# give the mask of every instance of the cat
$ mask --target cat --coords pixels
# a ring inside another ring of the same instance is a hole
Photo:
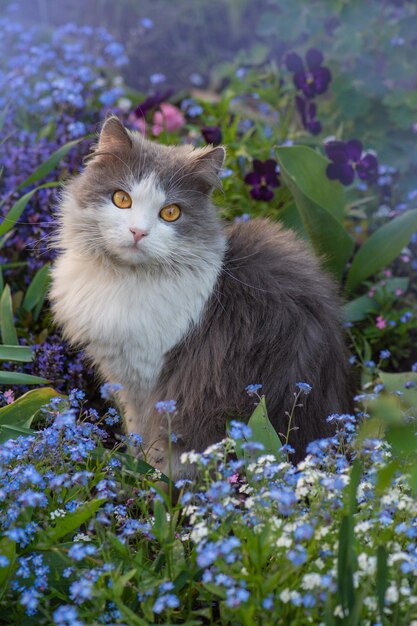
[[[105,380],[122,386],[120,397],[124,406],[127,430],[142,435],[148,461],[167,473],[167,432],[165,418],[154,407],[160,400],[176,400],[177,410],[172,419],[172,429],[178,438],[172,450],[171,478],[192,475],[192,468],[179,464],[182,451],[201,450],[225,437],[227,418],[246,420],[254,410],[254,400],[243,390],[250,384],[261,384],[271,420],[278,433],[285,433],[297,383],[306,382],[313,388],[295,414],[289,443],[296,449],[295,460],[302,459],[308,441],[333,434],[332,427],[326,420],[328,414],[350,410],[349,363],[340,325],[340,306],[334,284],[302,240],[278,224],[265,219],[223,225],[209,196],[218,182],[225,155],[224,147],[164,146],[146,139],[138,133],[127,130],[114,115],[104,122],[97,145],[81,174],[73,178],[64,190],[59,209],[58,254],[52,270],[50,297],[54,317],[69,342],[82,346]]]

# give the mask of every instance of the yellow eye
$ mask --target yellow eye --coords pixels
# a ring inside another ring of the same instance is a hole
[[[181,210],[179,206],[175,204],[171,204],[166,206],[162,208],[159,214],[160,216],[164,221],[171,222],[178,220],[181,214]]]
[[[126,192],[122,190],[118,190],[116,191],[115,191],[112,197],[112,201],[116,207],[123,209],[131,208],[132,204],[132,200],[129,194]]]

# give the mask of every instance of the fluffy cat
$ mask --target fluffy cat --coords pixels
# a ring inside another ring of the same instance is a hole
[[[178,406],[171,425],[178,438],[172,462],[173,479],[192,471],[178,464],[181,451],[201,450],[224,437],[226,418],[248,418],[255,404],[243,389],[250,383],[262,384],[271,420],[278,433],[285,433],[296,382],[308,382],[313,388],[296,412],[290,442],[296,449],[296,459],[301,458],[309,441],[332,433],[325,416],[349,409],[348,360],[339,324],[339,305],[333,284],[296,234],[264,219],[228,225],[222,224],[210,199],[212,189],[217,184],[225,153],[223,147],[162,146],[128,130],[113,116],[104,123],[97,146],[83,172],[66,186],[60,208],[59,253],[53,268],[50,296],[55,318],[70,342],[83,346],[105,380],[122,385],[121,398],[125,408],[127,430],[142,434],[149,461],[167,472],[167,436],[164,418],[155,409],[156,401],[175,399]]]

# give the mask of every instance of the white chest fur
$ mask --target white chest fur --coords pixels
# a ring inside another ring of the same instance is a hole
[[[63,326],[66,337],[72,342],[84,345],[89,355],[100,368],[105,377],[124,386],[138,388],[144,391],[151,389],[160,371],[165,354],[184,337],[192,325],[198,323],[205,304],[212,292],[221,266],[215,263],[211,266],[204,265],[204,270],[188,270],[179,276],[153,275],[146,272],[125,270],[117,273],[94,262],[88,262],[67,252],[54,264],[51,297],[56,320]]]

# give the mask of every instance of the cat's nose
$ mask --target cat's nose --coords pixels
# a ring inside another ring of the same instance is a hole
[[[133,227],[130,227],[130,231],[133,235],[133,236],[135,243],[139,242],[142,238],[148,235],[148,231]]]

